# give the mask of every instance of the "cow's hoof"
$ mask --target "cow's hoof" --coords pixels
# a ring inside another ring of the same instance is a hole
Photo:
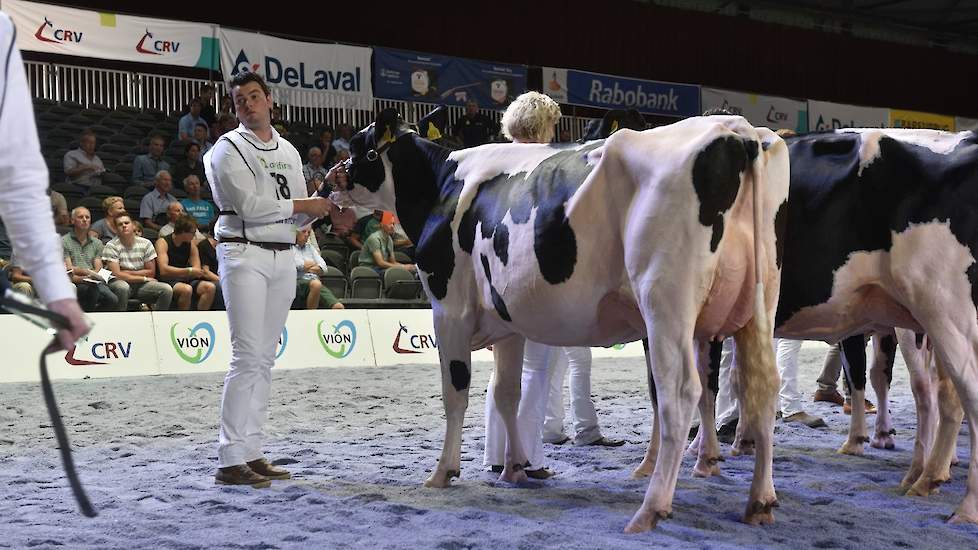
[[[922,469],[916,469],[908,472],[902,480],[900,484],[900,488],[905,491],[909,489],[919,478],[922,472]]]
[[[700,457],[694,466],[693,471],[693,477],[706,478],[713,476],[720,476],[721,472],[718,463],[719,457],[708,459]]]
[[[650,477],[654,472],[654,462],[648,463],[644,462],[634,469],[630,477],[633,479],[642,479]]]
[[[523,484],[528,483],[529,479],[524,469],[504,469],[500,475],[499,480],[505,482],[513,484]]]
[[[749,503],[744,518],[744,523],[751,525],[769,525],[774,523],[774,518],[773,509],[779,507],[779,503],[775,497],[769,500],[760,500]]]
[[[847,441],[838,449],[837,453],[847,455],[862,456],[864,453],[864,449],[862,441]]]
[[[939,493],[939,487],[942,481],[935,479],[929,479],[922,475],[911,486],[906,492],[906,496],[915,496],[926,497]]]
[[[871,443],[871,446],[878,449],[895,450],[895,444],[892,436],[886,435],[888,436],[879,436],[874,438]]]
[[[460,478],[460,471],[456,470],[450,470],[442,474],[436,471],[424,482],[424,486],[430,488],[446,488],[450,486],[452,478]]]
[[[947,522],[950,524],[978,524],[978,515],[963,512],[960,508],[948,518]]]
[[[731,456],[750,456],[754,454],[754,441],[739,440],[741,441],[735,441],[732,445],[731,452]]]
[[[666,510],[650,513],[643,510],[638,510],[630,521],[624,530],[625,533],[634,534],[645,532],[654,529],[660,519],[667,519],[672,517],[672,510]]]
[[[958,466],[960,462],[960,460],[955,454],[953,457],[952,455],[950,462],[950,466]]]

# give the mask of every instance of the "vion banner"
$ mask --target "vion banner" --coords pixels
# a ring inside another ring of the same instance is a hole
[[[221,28],[221,67],[226,80],[243,71],[256,72],[265,78],[277,101],[292,105],[323,108],[328,107],[363,109],[372,109],[371,72],[371,48],[334,44],[301,42],[252,33]]]
[[[141,17],[63,7],[17,0],[4,0],[2,6],[17,27],[17,45],[21,50],[144,63],[218,69],[218,51],[214,25]]]
[[[807,102],[782,97],[758,95],[712,88],[702,88],[702,107],[703,111],[720,108],[742,116],[755,126],[767,127],[773,129],[788,129],[801,133],[808,131]]]
[[[543,91],[559,103],[581,105],[609,109],[635,109],[642,113],[682,118],[699,115],[701,111],[700,104],[700,86],[629,78],[575,70],[543,67]]]

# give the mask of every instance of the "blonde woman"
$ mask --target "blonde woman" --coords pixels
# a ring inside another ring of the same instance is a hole
[[[512,102],[505,112],[502,118],[502,133],[506,138],[518,143],[548,143],[553,141],[556,125],[561,116],[560,107],[554,100],[547,96],[538,92],[531,91],[521,95]]]
[[[108,196],[102,202],[102,207],[105,213],[105,217],[95,222],[91,225],[91,229],[104,244],[117,236],[116,220],[118,217],[126,214],[123,197],[118,196]]]

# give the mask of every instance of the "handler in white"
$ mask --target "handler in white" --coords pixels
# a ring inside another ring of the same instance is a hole
[[[22,58],[15,44],[15,28],[7,15],[0,12],[0,66],[0,134],[6,138],[0,150],[0,214],[11,239],[15,255],[31,275],[39,296],[49,309],[62,315],[68,320],[71,329],[58,331],[59,342],[66,350],[89,331],[89,326],[76,299],[74,287],[66,276],[60,239],[55,229],[50,200],[46,193],[48,185],[48,171],[41,153]]]
[[[322,197],[308,198],[299,153],[270,126],[272,101],[267,85],[258,74],[247,72],[232,77],[229,86],[240,126],[222,136],[204,158],[205,171],[220,213],[215,229],[220,280],[229,320],[232,357],[222,397],[218,455],[219,467],[215,477],[217,484],[245,485],[267,487],[272,479],[287,479],[291,474],[266,460],[261,451],[275,351],[295,294],[294,247],[297,229],[328,212],[328,201]]]

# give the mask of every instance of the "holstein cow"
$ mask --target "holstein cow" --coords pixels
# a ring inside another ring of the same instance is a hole
[[[431,300],[438,341],[447,426],[443,452],[426,486],[444,487],[460,474],[461,429],[468,400],[471,350],[494,343],[496,402],[507,429],[508,444],[502,480],[525,481],[525,454],[519,443],[516,421],[524,338],[551,345],[609,345],[649,337],[658,396],[661,449],[644,501],[625,529],[631,532],[647,530],[669,515],[687,429],[700,391],[694,363],[694,343],[733,334],[741,351],[745,416],[749,416],[759,451],[745,520],[770,523],[776,499],[771,473],[774,402],[777,379],[766,316],[773,313],[779,277],[774,220],[787,195],[788,164],[783,140],[767,130],[755,130],[741,117],[699,117],[644,132],[621,130],[606,140],[580,144],[493,144],[452,152],[418,136],[390,109],[352,139],[351,199],[368,208],[395,208],[404,229],[417,246],[417,260],[425,290]]]
[[[933,435],[931,393],[932,377],[922,365],[920,345],[908,331],[896,331],[911,373],[922,433],[918,435],[913,462],[904,483],[913,483],[907,494],[926,495],[947,478],[963,408],[971,426],[978,425],[978,247],[978,138],[973,132],[949,133],[927,130],[853,129],[788,138],[791,178],[780,297],[775,324],[776,337],[844,342],[850,364],[862,357],[862,379],[854,383],[865,386],[864,332],[890,332],[892,326],[928,334],[939,370],[958,390],[955,395],[947,380],[941,382],[939,404],[942,419],[933,447],[921,471],[919,459]],[[967,492],[950,521],[978,523],[978,431],[970,430],[971,450]],[[862,393],[853,395],[854,422],[843,452],[861,452],[863,419],[856,417],[862,405]]]

